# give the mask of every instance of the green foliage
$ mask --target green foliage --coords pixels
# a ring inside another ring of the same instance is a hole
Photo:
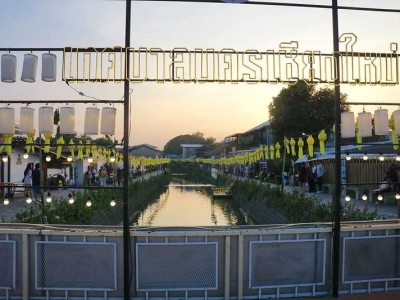
[[[240,181],[236,181],[232,187],[233,194],[238,193],[244,194],[247,199],[259,201],[263,202],[266,206],[275,210],[284,216],[291,223],[327,222],[331,222],[333,218],[333,209],[331,204],[323,203],[318,196],[306,196],[296,191],[292,193],[288,193],[277,187],[273,187],[269,185],[258,185],[253,182]],[[355,204],[346,204],[341,208],[341,221],[351,221],[372,220],[377,217],[377,211],[369,212],[365,209],[361,210],[357,208]]]
[[[315,140],[320,130],[327,128],[326,132],[328,136],[334,123],[335,117],[334,113],[335,99],[334,89],[325,87],[317,91],[314,86],[308,86],[305,82],[301,81],[296,84],[281,90],[278,96],[274,97],[272,102],[269,106],[269,113],[271,122],[271,126],[273,130],[277,141],[282,141],[285,136],[289,138],[297,138],[302,136],[302,133],[312,134],[316,133]],[[347,98],[347,94],[341,94],[341,111],[348,111],[350,107],[346,104]]]
[[[182,154],[182,149],[181,144],[206,144],[206,141],[203,136],[204,134],[200,132],[195,132],[197,133],[181,135],[175,137],[167,142],[164,147],[164,153],[179,155]]]

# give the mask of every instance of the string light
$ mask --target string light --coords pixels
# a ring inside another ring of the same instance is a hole
[[[363,160],[365,161],[369,159],[368,158],[366,151],[363,156]]]
[[[2,160],[4,163],[8,162],[8,156],[4,156],[3,155]]]
[[[349,161],[351,160],[351,157],[348,151],[346,153],[346,160]]]
[[[382,195],[378,195],[377,199],[380,201],[384,200],[383,199],[383,196]]]
[[[68,156],[67,159],[68,162],[71,162],[72,161],[72,157],[70,156]]]
[[[91,199],[89,196],[86,203],[86,206],[90,207],[92,204]]]
[[[115,156],[111,156],[110,159],[109,159],[111,163],[115,162]]]
[[[89,163],[92,163],[93,161],[93,157],[91,156],[90,155],[87,159]]]
[[[385,159],[382,153],[380,153],[379,160],[379,161],[383,162]]]
[[[28,159],[29,157],[29,155],[26,149],[24,151],[23,157],[24,159]]]
[[[110,203],[110,204],[113,208],[116,204],[116,202],[114,198],[113,198]]]
[[[26,202],[27,204],[31,204],[32,202],[32,200],[30,196],[28,195],[30,194],[26,194]]]
[[[46,202],[49,203],[52,201],[51,193],[49,191],[46,198]]]
[[[395,196],[396,200],[399,200],[400,199],[400,195],[398,191]]]
[[[51,161],[51,156],[46,156],[46,161],[49,162]]]
[[[349,195],[346,195],[345,197],[345,201],[349,202],[351,199]]]
[[[69,204],[73,204],[74,203],[74,199],[71,193],[67,196],[69,197],[68,202]]]
[[[4,199],[3,203],[4,205],[8,205],[9,203],[9,199],[7,198],[5,199]]]
[[[369,197],[365,194],[362,195],[362,200],[366,201],[368,198]]]

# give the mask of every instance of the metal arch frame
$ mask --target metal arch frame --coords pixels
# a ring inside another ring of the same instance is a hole
[[[130,300],[130,236],[128,206],[128,184],[127,179],[129,176],[128,148],[129,144],[129,113],[130,109],[129,96],[129,70],[125,72],[124,85],[124,144],[123,146],[124,160],[123,213],[123,233],[124,241],[123,245],[124,263],[124,300]],[[246,5],[255,5],[278,6],[305,8],[332,9],[332,21],[333,29],[332,33],[333,39],[333,46],[336,58],[336,72],[338,72],[335,82],[335,127],[340,128],[341,119],[340,108],[340,83],[339,79],[340,73],[338,56],[339,46],[338,10],[351,10],[394,13],[400,13],[400,9],[370,8],[342,6],[338,6],[337,0],[332,0],[332,5],[321,5],[259,1],[249,1],[239,4]],[[333,272],[332,276],[333,280],[332,293],[334,298],[338,297],[339,281],[339,262],[340,240],[340,198],[341,182],[340,178],[341,138],[341,134],[340,130],[335,130],[335,191],[333,199],[334,207],[333,250]],[[130,47],[131,35],[131,1],[166,2],[173,2],[214,3],[224,4],[221,0],[116,0],[126,2],[125,15],[125,48]],[[38,48],[29,50],[42,51],[49,51],[49,48]],[[125,56],[125,64],[129,65],[130,56]],[[9,51],[9,48],[0,48],[0,51]],[[51,48],[54,50],[63,50],[59,48]],[[14,48],[15,51],[20,48]]]

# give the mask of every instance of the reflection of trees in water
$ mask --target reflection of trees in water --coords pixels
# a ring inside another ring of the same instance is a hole
[[[137,219],[134,223],[134,225],[138,226],[139,224],[139,219],[141,219],[141,226],[151,226],[153,222],[159,211],[166,205],[168,197],[169,197],[169,190],[168,188],[165,192],[161,193],[158,199],[150,204],[140,212]],[[146,222],[144,219],[144,211],[148,211],[150,214]]]
[[[246,224],[245,220],[241,213],[239,209],[239,206],[234,203],[233,200],[221,199],[215,200],[211,199],[212,203],[219,208],[222,213],[230,225],[242,225]]]

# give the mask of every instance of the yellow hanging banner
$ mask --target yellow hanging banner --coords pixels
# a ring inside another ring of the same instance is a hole
[[[303,150],[304,144],[304,140],[303,142],[302,138],[299,138],[298,142],[297,144],[299,149],[298,151],[298,155],[299,159],[303,158],[304,154]]]
[[[312,157],[313,157],[313,151],[314,139],[311,134],[310,136],[309,134],[309,137],[307,139],[308,148],[309,156]]]
[[[321,130],[321,131],[318,136],[320,146],[320,150],[321,154],[325,154],[325,141],[327,140],[327,136],[325,132],[325,130]]]

